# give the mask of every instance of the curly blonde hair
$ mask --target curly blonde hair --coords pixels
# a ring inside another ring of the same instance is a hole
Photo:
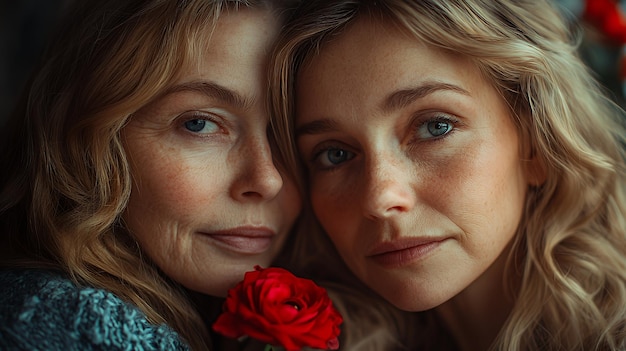
[[[272,101],[274,112],[282,118],[283,124],[276,128],[281,138],[290,140],[293,149],[294,89],[299,68],[307,63],[329,41],[359,16],[369,16],[387,23],[421,41],[470,58],[508,103],[522,141],[521,150],[530,150],[545,167],[545,183],[530,189],[526,200],[525,211],[507,259],[506,270],[522,273],[508,276],[509,293],[516,301],[508,319],[491,348],[496,350],[626,350],[626,177],[625,154],[626,136],[624,112],[611,101],[578,56],[576,34],[561,18],[558,10],[549,0],[517,1],[450,0],[426,0],[414,1],[386,0],[368,1],[348,0],[338,1],[306,1],[288,23],[274,54]],[[409,340],[413,335],[397,331],[394,338]],[[359,326],[359,317],[351,318],[348,311],[347,320]],[[356,328],[346,328],[346,334],[363,333]],[[381,312],[379,318],[402,318],[395,314],[390,317]],[[355,299],[354,295],[345,294],[344,300]],[[369,321],[361,323],[376,328]]]
[[[221,12],[251,7],[277,12],[287,8],[289,1],[205,0],[145,0],[141,1],[106,0],[102,1],[77,1],[47,51],[5,130],[0,160],[0,233],[2,266],[39,267],[58,269],[67,273],[78,283],[106,289],[138,306],[153,323],[167,323],[185,338],[194,350],[209,349],[210,337],[202,319],[181,287],[169,280],[147,258],[126,230],[121,219],[131,193],[132,176],[120,136],[120,132],[134,112],[157,98],[173,84],[184,64],[196,62],[210,43],[210,37]],[[287,148],[275,146],[274,152]]]

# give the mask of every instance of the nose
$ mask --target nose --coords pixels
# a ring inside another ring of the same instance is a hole
[[[363,192],[365,196],[362,200],[362,204],[365,216],[373,220],[387,219],[393,216],[411,211],[414,207],[416,202],[415,194],[410,183],[415,179],[414,169],[396,157],[383,157],[377,156],[368,160],[363,184],[365,188]]]
[[[231,187],[231,196],[240,201],[259,201],[273,199],[281,191],[283,184],[283,180],[281,175],[274,163],[270,147],[267,138],[257,138],[243,144],[235,162],[239,164],[237,175]]]

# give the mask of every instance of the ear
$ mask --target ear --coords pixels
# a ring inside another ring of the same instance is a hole
[[[530,157],[525,160],[525,174],[529,185],[536,187],[543,185],[546,180],[547,176],[547,170],[546,165],[544,160],[536,154],[535,150],[530,151]]]
[[[520,144],[522,161],[522,165],[524,169],[524,173],[528,185],[532,187],[539,187],[544,184],[547,178],[547,164],[545,158],[537,151],[542,149],[538,144],[540,143],[532,137],[532,132],[530,127],[526,128],[521,128],[520,134]],[[526,116],[526,121],[530,120],[530,116]]]

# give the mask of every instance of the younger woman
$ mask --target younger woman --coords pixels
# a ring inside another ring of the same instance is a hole
[[[289,123],[278,128],[282,137],[293,140],[306,168],[310,199],[315,214],[350,271],[378,295],[403,310],[416,312],[419,324],[402,341],[421,350],[622,350],[626,348],[626,221],[624,113],[607,98],[576,55],[576,42],[550,1],[400,0],[358,1],[306,1],[289,22],[275,54],[273,106]],[[344,313],[348,337],[369,322]],[[344,301],[350,302],[357,294],[345,295]]]

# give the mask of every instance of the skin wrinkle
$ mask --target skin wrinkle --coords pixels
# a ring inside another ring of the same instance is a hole
[[[341,256],[354,273],[376,292],[401,309],[412,311],[442,308],[444,320],[455,317],[445,311],[479,296],[481,301],[477,303],[488,310],[493,296],[504,296],[500,285],[502,270],[491,268],[511,241],[521,217],[528,181],[519,156],[518,135],[507,106],[493,87],[469,60],[423,44],[391,30],[376,32],[367,20],[357,19],[347,30],[331,42],[300,71],[296,86],[296,121],[298,147],[307,163],[313,209]],[[381,243],[417,237],[432,237],[445,239],[435,249],[423,258],[408,261],[399,266],[385,267],[368,254]],[[446,115],[454,129],[441,138],[421,139],[423,122]],[[326,148],[345,150],[355,155],[327,169]],[[480,318],[490,313],[474,314],[477,310],[464,310],[460,320],[481,322]],[[480,332],[492,333],[506,317],[493,310],[495,322],[483,323],[491,329]],[[467,324],[450,321],[450,328],[466,328]]]
[[[296,146],[305,162],[314,210],[323,230],[314,242],[325,249],[330,238],[350,272],[333,272],[342,290],[336,299],[347,312],[345,338],[374,350],[393,349],[396,339],[407,349],[514,350],[552,350],[623,349],[626,289],[624,285],[624,187],[622,170],[624,165],[623,111],[614,105],[575,53],[578,33],[572,33],[567,20],[550,1],[498,2],[441,0],[357,2],[349,1],[306,1],[288,22],[274,56],[272,106],[276,114],[286,119],[281,138],[293,138],[290,127],[300,128]],[[472,94],[463,101],[454,94],[431,94],[404,105],[400,111],[383,112],[385,94],[417,86],[427,80],[456,84]],[[412,261],[410,252],[424,252],[415,237],[451,222],[452,239]],[[410,210],[414,222],[396,210],[405,199],[395,196],[390,174],[417,194]],[[357,282],[348,282],[352,272],[386,301],[373,305]],[[384,252],[376,262],[387,269],[367,265],[372,251]],[[408,313],[395,315],[383,307],[388,301]],[[373,203],[384,203],[384,196],[393,199],[376,211]],[[333,122],[333,131],[319,128]],[[385,161],[400,156],[402,163]],[[415,139],[404,139],[410,129]],[[416,250],[401,248],[418,243]],[[409,265],[405,277],[398,271]],[[455,285],[457,292],[444,289]],[[436,262],[445,255],[448,262]]]
[[[256,265],[268,266],[280,250],[300,211],[300,198],[294,182],[283,177],[274,164],[267,134],[269,119],[266,111],[264,70],[267,50],[275,35],[276,19],[268,11],[242,10],[221,16],[209,44],[198,62],[188,62],[172,88],[138,112],[122,131],[126,149],[132,162],[132,172],[136,180],[124,218],[129,230],[149,257],[171,278],[191,290],[215,296],[222,296],[241,279],[242,275]],[[215,235],[218,231],[240,232],[242,227],[255,228],[273,234],[267,239],[253,240],[244,235]],[[197,128],[187,128],[190,120]]]

